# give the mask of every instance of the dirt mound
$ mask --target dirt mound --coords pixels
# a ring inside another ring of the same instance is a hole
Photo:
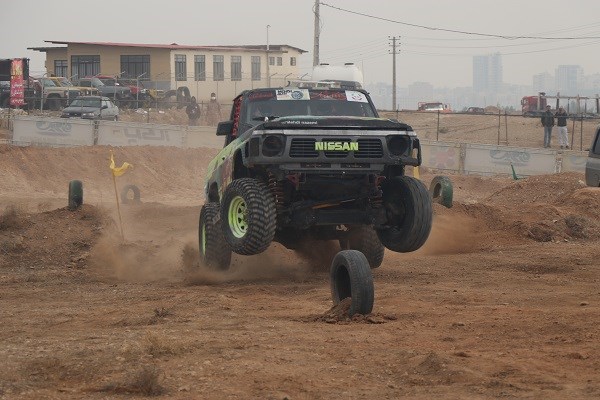
[[[111,221],[104,212],[91,205],[84,205],[79,209],[71,212],[66,208],[35,214],[28,214],[9,206],[2,215],[0,227],[0,264],[6,265],[12,268],[38,271],[56,269],[81,268],[87,267],[90,251],[97,242],[101,234],[106,227],[111,225]]]
[[[382,324],[391,321],[397,320],[396,316],[392,314],[387,314],[371,313],[366,315],[356,314],[352,316],[348,315],[351,307],[352,299],[350,298],[346,298],[321,315],[311,316],[303,319],[304,322],[323,322],[331,324],[344,324],[355,323],[378,324]]]

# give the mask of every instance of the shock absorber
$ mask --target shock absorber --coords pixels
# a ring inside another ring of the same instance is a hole
[[[381,208],[383,203],[382,196],[382,192],[381,185],[382,183],[385,179],[385,177],[380,176],[376,176],[374,180],[373,185],[374,186],[373,191],[377,194],[376,196],[371,198],[371,205],[375,208]]]
[[[284,196],[283,183],[277,181],[276,177],[270,172],[268,174],[268,185],[270,190],[274,197],[277,211],[279,213],[284,207]]]

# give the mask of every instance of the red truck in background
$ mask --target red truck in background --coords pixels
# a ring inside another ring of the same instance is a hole
[[[524,96],[521,100],[522,111],[522,115],[526,117],[536,117],[541,116],[545,109],[547,104],[547,100],[545,96],[545,93],[541,92],[536,96]]]

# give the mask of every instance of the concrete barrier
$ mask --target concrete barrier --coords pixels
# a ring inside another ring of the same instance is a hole
[[[13,135],[12,140],[15,145],[19,145],[25,143],[33,145],[56,146],[88,146],[94,144],[93,137],[94,128],[93,121],[77,119],[51,118],[24,116],[15,116],[13,120]]]
[[[142,123],[116,122],[100,121],[98,125],[97,136],[97,145],[124,146],[163,146],[184,147],[185,127],[174,125],[163,125]]]

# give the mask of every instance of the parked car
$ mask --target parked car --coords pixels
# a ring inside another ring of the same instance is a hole
[[[61,117],[66,118],[100,119],[105,120],[112,120],[117,121],[119,114],[119,108],[114,104],[110,98],[101,96],[80,96],[73,101],[68,107],[64,108]]]
[[[594,187],[600,187],[600,125],[596,130],[596,132],[589,151],[588,158],[586,165],[585,173],[586,185]]]
[[[68,88],[76,90],[79,90],[82,96],[94,95],[98,95],[99,93],[97,89],[92,87],[75,86],[68,78],[64,77],[49,77],[48,79],[52,80],[56,86],[61,87]]]
[[[485,109],[480,107],[469,107],[468,109],[467,107],[466,113],[479,114],[485,114]]]
[[[84,87],[91,87],[96,88],[101,96],[108,97],[113,100],[116,104],[126,106],[132,101],[131,90],[129,87],[120,85],[114,78],[102,76],[102,80],[98,77],[83,78],[78,81],[78,85]]]
[[[83,93],[78,88],[72,87],[62,87],[57,85],[53,80],[48,77],[30,77],[29,87],[34,87],[40,99],[40,101],[43,96],[44,108],[57,111],[64,107]]]

